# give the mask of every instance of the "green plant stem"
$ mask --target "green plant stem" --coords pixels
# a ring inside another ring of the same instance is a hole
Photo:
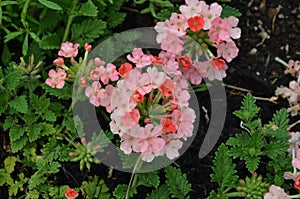
[[[140,155],[136,162],[136,163],[133,169],[129,184],[128,185],[128,186],[125,199],[128,199],[130,189],[136,185],[137,180],[137,176],[135,174],[136,171],[140,165],[141,161],[141,155]]]
[[[300,194],[295,195],[289,196],[291,198],[300,198]]]
[[[79,0],[74,0],[73,3],[72,8],[70,14],[68,18],[67,24],[64,34],[63,41],[64,43],[67,39],[70,31],[71,25],[75,16],[77,16],[73,13],[75,13],[75,10]]]
[[[243,197],[246,195],[242,192],[230,192],[232,193],[227,193],[226,196],[231,197]]]

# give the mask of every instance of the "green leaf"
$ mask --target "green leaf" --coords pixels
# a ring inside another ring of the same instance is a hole
[[[16,162],[17,162],[17,158],[13,156],[11,156],[7,157],[4,161],[4,166],[7,173],[10,174],[14,171]]]
[[[40,38],[33,32],[31,32],[29,33],[32,39],[34,39],[34,41],[39,43],[40,42]]]
[[[278,139],[287,142],[290,136],[288,135],[287,130],[289,121],[288,114],[286,109],[282,109],[278,111],[273,115],[272,122],[265,126],[266,130],[267,128],[266,135],[272,139]]]
[[[36,114],[41,114],[45,112],[45,111],[49,109],[48,108],[50,105],[50,99],[45,97],[40,97],[34,94],[32,95],[31,96],[31,104],[34,109]]]
[[[6,73],[5,80],[5,84],[6,88],[10,91],[12,91],[16,90],[18,86],[19,86],[21,81],[20,81],[22,77],[22,72],[18,70],[12,69],[7,75]]]
[[[42,114],[42,118],[48,121],[52,122],[56,121],[56,117],[55,113],[49,110],[47,110]]]
[[[222,8],[221,18],[226,18],[231,16],[238,17],[242,16],[241,12],[239,12],[239,10],[230,6],[224,4],[223,3]]]
[[[18,2],[14,1],[1,1],[0,3],[0,7],[9,5],[18,4]]]
[[[82,184],[82,189],[85,194],[87,197],[88,198],[93,198],[110,199],[111,197],[111,196],[109,192],[110,191],[108,187],[106,185],[103,179],[102,179],[97,176],[93,176],[95,177],[91,178],[89,182],[85,181]]]
[[[56,131],[52,124],[46,123],[41,123],[42,127],[43,125],[43,129],[41,135],[42,136],[47,136],[52,134],[56,132]]]
[[[126,14],[124,13],[114,12],[116,13],[112,13],[108,16],[107,23],[108,27],[111,29],[116,27],[123,22],[126,16]]]
[[[191,185],[187,180],[186,175],[181,173],[180,169],[178,169],[174,167],[169,166],[165,168],[165,172],[167,180],[166,181],[167,185],[172,197],[180,199],[184,199],[188,197],[188,194],[191,190]]]
[[[39,199],[39,195],[40,195],[39,191],[35,189],[36,190],[30,190],[26,195],[25,199]]]
[[[149,194],[148,192],[146,199],[169,199],[169,192],[167,186],[162,186],[157,189],[155,189]]]
[[[43,130],[43,126],[40,124],[35,124],[28,126],[27,129],[29,140],[30,142],[34,142],[35,141],[41,137],[41,131]]]
[[[289,141],[273,140],[275,141],[270,141],[270,143],[269,144],[265,146],[264,153],[266,155],[270,158],[274,160],[281,159],[283,158],[281,157],[285,157],[287,151],[290,146],[291,145],[287,142]]]
[[[5,37],[4,43],[6,43],[11,40],[20,35],[24,33],[19,31],[18,32],[14,32],[8,33]]]
[[[88,0],[88,2],[82,4],[82,5],[78,12],[78,15],[85,16],[96,17],[98,12],[97,8],[91,0]]]
[[[59,144],[58,140],[53,137],[49,137],[48,141],[43,147],[43,153],[45,157],[48,161],[51,161],[58,158],[61,152],[62,152],[61,149],[60,142]]]
[[[1,54],[2,62],[4,65],[8,65],[12,58],[11,53],[9,49],[7,44],[5,43],[4,43],[3,47],[2,56]]]
[[[61,35],[59,34],[58,34],[56,29],[58,28],[60,23],[62,22],[64,18],[63,14],[56,12],[58,11],[51,10],[47,10],[47,11],[46,15],[42,18],[40,20],[40,24],[39,28],[40,28],[42,32],[46,32],[50,33],[55,31],[54,35],[55,34]],[[60,2],[62,2],[61,0]]]
[[[18,121],[17,118],[11,116],[7,116],[9,117],[6,117],[4,122],[3,125],[3,130],[5,130],[5,131],[10,128],[16,125]]]
[[[215,157],[213,161],[213,174],[210,175],[212,183],[213,182],[217,182],[219,186],[223,191],[227,188],[233,188],[238,179],[238,176],[236,175],[237,171],[235,169],[235,165],[229,155],[228,152],[229,151],[225,144],[221,144],[218,148],[217,153],[216,151]]]
[[[12,108],[21,113],[27,113],[28,109],[27,99],[25,98],[28,98],[24,95],[20,96],[19,96],[12,100],[7,103],[10,105],[11,109]]]
[[[252,173],[256,171],[259,165],[260,157],[255,156],[255,157],[246,156],[245,160],[246,166],[246,167],[250,173]]]
[[[11,174],[9,174],[4,170],[6,169],[0,169],[0,186],[2,186],[6,183],[9,184],[13,184],[13,180],[10,175]]]
[[[156,188],[158,188],[159,184],[160,184],[160,180],[158,174],[158,172],[154,171],[153,172],[143,173],[136,174],[138,177],[138,183],[139,185],[143,185],[148,187],[152,187],[152,186]]]
[[[128,186],[129,185],[123,184],[119,184],[115,189],[113,192],[113,194],[116,198],[117,199],[123,199],[125,198]],[[133,197],[134,194],[138,194],[137,193],[136,187],[132,187],[129,191],[129,195],[128,193],[129,198]]]
[[[61,40],[58,35],[59,34],[53,33],[55,34],[51,34],[44,36],[39,44],[39,45],[41,48],[46,50],[51,49],[58,49],[60,48]]]
[[[9,134],[10,139],[11,141],[15,141],[22,137],[25,133],[25,132],[24,128],[22,128],[19,126],[15,126],[11,127]]]
[[[38,0],[40,3],[49,8],[55,10],[62,10],[62,8],[57,4],[53,2],[46,0]]]
[[[52,88],[44,83],[42,85],[43,90],[44,88],[45,90],[45,91],[51,95],[56,97],[60,99],[66,100],[71,98],[72,94],[71,95],[72,90],[70,89],[72,89],[70,85],[66,84],[64,86],[62,89]]]
[[[15,153],[22,149],[26,144],[27,142],[27,138],[28,137],[24,136],[20,138],[11,142],[11,144],[12,152]]]
[[[241,119],[246,122],[250,122],[253,118],[257,116],[257,115],[260,110],[260,108],[256,106],[255,102],[257,101],[253,97],[249,92],[244,98],[242,102],[242,106],[241,106],[240,110],[235,111],[232,113]]]
[[[28,49],[28,33],[26,33],[25,38],[23,42],[22,49],[22,53],[25,57],[27,55]]]
[[[169,7],[165,9],[163,9],[157,14],[156,18],[161,21],[166,21],[164,20],[170,19],[170,18],[172,14],[173,13],[177,13],[179,14],[180,12],[178,6],[173,6],[175,7]]]

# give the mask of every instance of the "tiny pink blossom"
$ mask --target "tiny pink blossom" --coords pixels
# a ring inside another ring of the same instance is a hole
[[[204,24],[203,29],[206,30],[210,29],[211,28],[211,24],[214,19],[221,16],[222,8],[222,6],[217,3],[213,3],[209,6],[205,4],[203,4],[201,13],[204,19]]]
[[[233,58],[235,58],[238,54],[239,50],[236,46],[234,41],[231,41],[227,42],[223,42],[218,45],[217,46],[217,51],[218,57],[222,57],[221,56],[228,62],[231,62]]]
[[[154,28],[157,33],[156,39],[157,43],[161,44],[159,43],[163,42],[161,41],[166,38],[168,34],[172,32],[171,29],[170,21],[168,20],[164,21],[166,22],[158,22],[155,26]]]
[[[91,80],[95,81],[99,81],[101,76],[101,72],[98,66],[97,68],[91,71],[90,76]]]
[[[58,55],[66,58],[76,57],[78,53],[78,50],[79,44],[74,44],[70,42],[66,42],[61,44],[61,48],[59,52],[58,51]]]
[[[171,32],[175,34],[179,37],[180,37],[186,34],[186,30],[189,26],[187,20],[187,19],[184,15],[175,13],[172,13],[172,14],[169,21],[170,21],[170,27],[168,27],[172,30]]]
[[[127,128],[131,128],[132,127],[138,123],[140,118],[140,114],[138,109],[133,109],[133,110],[124,114],[121,119],[122,119],[122,121],[125,125]]]
[[[98,57],[97,57],[95,58],[94,59],[94,63],[96,67],[99,67],[104,66],[105,62],[103,61]]]
[[[169,33],[166,38],[162,40],[161,47],[162,49],[175,54],[179,56],[183,49],[183,41],[179,39],[177,35],[173,33]]]
[[[220,81],[227,76],[225,71],[227,68],[227,64],[226,66],[225,61],[219,58],[213,58],[208,61],[206,61],[208,67],[207,74],[207,78],[211,81],[215,79],[219,80]]]
[[[227,18],[231,25],[232,29],[230,29],[230,32],[229,30],[231,37],[231,38],[236,39],[240,38],[241,34],[241,29],[237,27],[239,20],[238,18],[231,16],[228,18]]]
[[[48,74],[49,76],[50,77],[46,79],[46,84],[53,88],[55,88],[55,87],[60,89],[64,87],[66,75],[67,75],[64,69],[59,68],[57,72],[53,69],[50,70]]]
[[[289,197],[282,188],[275,185],[272,185],[269,190],[269,192],[264,195],[264,199],[290,199],[290,195]]]
[[[128,133],[124,133],[121,137],[121,143],[120,148],[125,154],[129,154],[133,151],[136,152],[140,152],[140,145],[139,141],[141,140],[140,135],[143,133],[144,129],[138,125],[135,125],[126,132]]]
[[[221,43],[221,42],[226,40],[230,38],[231,34],[230,35],[231,25],[228,19],[223,19],[219,17],[217,17],[212,21],[210,29],[208,34],[211,41],[217,44]]]
[[[165,145],[165,141],[162,138],[158,137],[161,133],[161,127],[159,126],[155,126],[152,124],[147,124],[144,129],[144,131],[143,133],[145,137],[145,139],[141,140],[140,143],[140,150],[142,153],[149,154],[153,153],[153,152],[161,150],[164,146]]]
[[[107,112],[110,113],[111,113],[112,109],[111,104],[112,98],[112,94],[115,88],[111,85],[110,84],[106,86],[105,89],[107,95],[105,96],[107,97],[100,98],[99,102],[101,106],[105,107]]]
[[[64,63],[64,59],[61,57],[59,57],[57,58],[53,61],[53,64],[56,66],[62,66]]]
[[[99,81],[94,81],[91,86],[87,87],[85,90],[85,95],[90,98],[90,103],[97,107],[100,105],[100,99],[103,98],[107,97],[107,95],[106,90],[101,88],[101,85]]]
[[[163,72],[158,72],[158,69],[155,67],[149,68],[151,67],[147,68],[147,71],[151,79],[151,84],[153,89],[155,89],[159,87],[160,87],[160,85],[164,82],[166,78],[166,74]]]
[[[128,80],[127,78],[125,84],[128,89],[135,92],[136,91],[137,91],[142,95],[144,96],[145,94],[150,92],[152,90],[151,79],[150,75],[147,73],[140,74],[142,73],[138,70],[131,70],[128,75]]]
[[[186,0],[186,5],[181,5],[179,8],[180,12],[187,18],[188,18],[200,15],[202,10],[202,7],[207,4],[203,1],[195,0]]]
[[[291,60],[289,60],[288,65],[289,66],[285,71],[284,70],[285,74],[289,74],[288,73],[295,77],[298,76],[300,69],[300,61],[296,60],[297,61]]]
[[[152,62],[151,56],[149,55],[144,54],[141,48],[135,48],[132,52],[132,57],[131,55],[127,55],[127,59],[132,62],[135,63],[137,68],[142,68],[151,64]]]
[[[207,76],[207,64],[204,62],[195,62],[194,65],[184,72],[184,75],[192,84],[197,85],[201,83],[203,78],[206,78]]]
[[[113,81],[117,81],[119,78],[119,74],[117,70],[116,71],[116,66],[110,63],[109,62],[106,66],[105,70],[101,73],[101,78],[100,78],[103,83],[104,84],[108,84],[109,79],[110,80]]]
[[[83,76],[85,77],[80,77],[80,87],[86,87],[87,85],[86,80],[87,76]]]
[[[86,51],[90,51],[92,49],[92,45],[90,45],[87,43],[85,43],[84,47]]]

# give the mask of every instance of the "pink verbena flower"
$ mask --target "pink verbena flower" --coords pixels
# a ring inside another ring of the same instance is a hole
[[[220,81],[227,76],[225,71],[227,68],[227,64],[226,66],[225,61],[219,58],[213,58],[208,61],[206,61],[208,67],[207,74],[207,78],[211,81],[215,79],[219,80]]]
[[[147,124],[144,128],[143,137],[145,137],[145,139],[142,139],[140,142],[140,149],[141,153],[150,154],[156,151],[158,151],[162,149],[164,147],[165,143],[164,139],[163,139],[157,136],[161,135],[161,127],[159,126],[155,126],[152,124]]]
[[[122,117],[121,116],[122,121],[128,129],[132,127],[137,124],[138,124],[140,118],[140,114],[138,109],[134,109],[130,111],[125,113]]]
[[[190,30],[194,32],[198,31],[202,29],[204,24],[204,20],[202,16],[194,16],[196,17],[192,17],[188,19],[188,23]]]
[[[64,87],[66,75],[67,75],[64,69],[59,68],[57,72],[53,69],[51,69],[48,73],[49,78],[47,78],[45,83],[51,87],[53,88],[57,88],[60,89]]]
[[[201,14],[202,8],[202,7],[207,4],[203,1],[195,0],[186,0],[186,5],[181,5],[179,8],[180,12],[187,18],[193,17]]]
[[[240,38],[241,34],[241,29],[237,27],[239,20],[238,18],[231,16],[228,18],[227,19],[231,25],[232,28],[231,28],[229,32],[230,32],[230,34],[231,38],[236,39]]]
[[[193,66],[186,71],[185,70],[184,75],[192,84],[197,85],[201,83],[202,81],[202,79],[207,77],[207,63],[205,62],[195,62]]]
[[[127,55],[127,59],[132,62],[135,63],[137,68],[142,68],[151,64],[152,62],[152,60],[150,56],[143,53],[142,49],[140,48],[136,48],[132,51],[132,55]]]
[[[167,20],[163,22],[158,22],[155,26],[154,28],[157,33],[156,39],[157,43],[161,43],[163,39],[165,39],[166,38],[168,34],[172,32],[171,29],[170,21],[168,20]]]
[[[284,70],[285,74],[289,74],[288,73],[295,77],[297,77],[299,73],[300,69],[300,61],[296,60],[297,61],[291,60],[289,60],[288,65],[289,66],[285,71]]]
[[[175,138],[176,135],[174,134],[164,134],[166,135],[162,135],[162,137],[165,141],[166,144],[165,145],[163,149],[159,151],[155,152],[156,157],[157,156],[161,156],[165,155],[170,159],[172,160],[180,155],[178,151],[182,148],[183,144],[183,142]]]
[[[76,57],[78,53],[78,50],[79,44],[74,44],[70,42],[66,42],[61,44],[61,48],[59,52],[58,51],[58,55],[66,58]]]
[[[90,103],[97,107],[100,106],[100,99],[103,98],[107,97],[107,95],[106,90],[101,88],[101,85],[99,81],[94,81],[91,86],[90,86],[85,89],[85,95],[90,98]]]
[[[104,66],[105,62],[103,61],[98,57],[97,57],[95,58],[94,59],[94,63],[96,67],[99,67]]]
[[[264,199],[290,199],[290,196],[287,195],[282,188],[275,185],[272,185],[269,190],[269,192],[264,195]]]
[[[187,108],[183,108],[180,110],[174,110],[172,114],[172,123],[176,125],[177,131],[176,137],[178,138],[182,138],[186,139],[187,137],[191,137],[193,132],[193,127],[194,129],[193,123],[196,116],[195,117],[195,112],[191,108],[185,107]]]
[[[229,41],[227,42],[223,42],[218,45],[217,46],[217,51],[218,57],[220,57],[222,56],[227,62],[231,62],[233,58],[235,58],[238,54],[239,50],[236,46],[234,41]]]
[[[180,37],[186,34],[186,30],[189,26],[188,27],[187,19],[184,15],[175,13],[172,13],[172,14],[169,21],[170,25],[169,28],[171,29],[171,33],[173,33]]]
[[[116,66],[110,63],[108,63],[105,68],[104,70],[104,67],[99,67],[100,69],[100,73],[101,77],[100,78],[103,83],[104,84],[108,84],[109,80],[113,81],[117,81],[119,78],[119,74],[117,70],[116,71]]]
[[[138,125],[136,125],[131,128],[125,133],[121,136],[121,141],[120,148],[125,154],[129,154],[133,152],[132,151],[136,152],[140,152],[140,143],[139,143],[141,139],[140,136],[143,132],[145,130]]]
[[[113,88],[113,86],[109,84],[109,85],[106,86],[105,89],[107,95],[105,96],[107,97],[104,97],[100,98],[99,102],[101,106],[105,107],[107,112],[110,113],[111,113],[112,109],[111,104],[112,98],[112,94],[115,88],[114,86]]]
[[[74,190],[70,188],[67,188],[65,191],[65,195],[66,199],[76,199],[78,197],[78,193]]]
[[[153,67],[149,68],[151,67],[147,68],[147,72],[149,75],[151,79],[151,84],[153,89],[155,89],[159,87],[163,84],[166,79],[167,76],[166,75],[164,72],[158,72],[158,69],[155,67]]]
[[[298,104],[300,97],[300,87],[298,82],[296,81],[291,81],[289,84],[289,89],[286,94],[288,97],[289,102],[294,105]]]
[[[177,35],[173,33],[169,33],[166,38],[162,40],[161,47],[162,49],[175,54],[179,56],[183,49],[183,41],[179,39]]]
[[[204,24],[203,29],[206,30],[210,29],[211,28],[211,24],[214,19],[220,17],[221,15],[222,10],[222,6],[217,3],[212,3],[210,6],[206,5],[206,4],[202,6],[202,10],[201,13],[204,19]]]
[[[210,29],[208,34],[210,39],[213,43],[220,44],[221,42],[226,40],[230,38],[231,34],[230,33],[231,28],[232,28],[230,23],[228,19],[223,19],[219,17],[217,17],[212,21]]]
[[[56,66],[62,66],[64,63],[64,59],[61,57],[59,57],[57,58],[53,61],[53,64]]]
[[[134,92],[137,91],[142,95],[144,96],[145,94],[150,92],[152,90],[151,79],[150,75],[147,73],[140,74],[142,73],[138,70],[131,70],[128,75],[128,79],[126,79],[125,84],[126,87],[130,90]]]

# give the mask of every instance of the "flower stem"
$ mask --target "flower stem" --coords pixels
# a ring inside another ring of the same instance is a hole
[[[291,198],[300,198],[300,194],[295,195],[289,196]]]
[[[137,180],[137,176],[135,174],[136,171],[140,165],[141,161],[141,155],[140,155],[136,162],[135,166],[134,166],[130,180],[128,186],[126,194],[125,199],[128,199],[129,195],[130,189],[136,185]]]
[[[70,14],[68,18],[67,25],[64,33],[63,42],[65,42],[68,38],[69,33],[70,31],[71,25],[75,16],[77,16],[73,13],[75,13],[75,10],[79,0],[74,0],[73,3]]]
[[[230,193],[226,193],[226,196],[231,197],[245,197],[245,193],[241,192],[232,192]]]

